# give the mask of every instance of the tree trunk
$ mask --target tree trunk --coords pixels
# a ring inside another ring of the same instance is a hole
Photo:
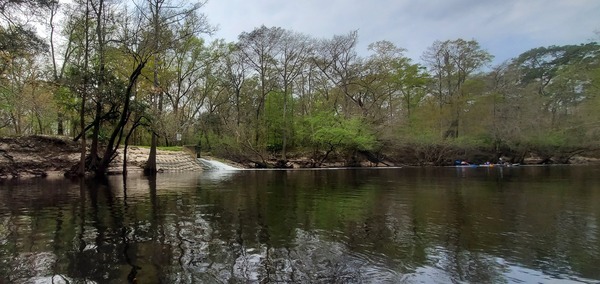
[[[152,133],[151,144],[150,152],[149,155],[148,159],[144,168],[144,173],[147,175],[152,175],[156,174],[157,170],[156,161],[156,157],[158,136],[154,133]]]
[[[152,133],[150,153],[143,172],[147,175],[155,175],[157,171],[156,164],[156,149],[158,141],[157,133],[158,131],[157,122],[155,121],[152,126]],[[159,61],[158,54],[154,54],[153,59],[153,86],[155,93],[155,99],[158,99],[158,108],[156,100],[154,102],[154,109],[157,110],[159,119],[162,106],[162,100],[160,99],[161,93],[159,86],[159,80],[158,75],[159,69]],[[160,0],[155,2],[151,2],[150,5],[153,5],[152,10],[152,19],[151,19],[153,26],[152,32],[155,38],[154,45],[154,50],[158,52],[159,46],[160,24],[160,19],[159,14],[161,9],[159,4]]]
[[[102,116],[102,109],[105,80],[105,73],[104,46],[105,42],[104,26],[104,0],[100,0],[98,3],[98,7],[95,7],[96,21],[97,52],[99,57],[98,68],[98,73],[96,101],[96,111],[94,123],[93,137],[90,156],[91,154],[90,168],[95,168],[98,162],[98,149],[100,126],[100,120]]]
[[[283,109],[283,115],[282,120],[283,118],[282,129],[282,154],[281,158],[283,162],[287,160],[286,154],[287,148],[287,120],[286,122],[287,102],[288,84],[287,80],[284,80],[284,88]]]
[[[135,121],[132,126],[125,138],[123,153],[123,165],[122,170],[123,176],[127,176],[127,151],[129,144],[130,139],[136,128],[140,125],[140,121],[142,118],[140,115]]]
[[[108,141],[107,145],[106,150],[95,171],[96,175],[99,176],[106,175],[108,167],[112,160],[119,146],[117,142],[117,138],[122,138],[118,136],[123,134],[123,129],[127,123],[129,118],[130,112],[131,95],[133,91],[133,88],[146,63],[145,59],[144,61],[140,62],[136,68],[131,74],[126,92],[124,95],[124,100],[123,109],[120,118],[115,127]]]
[[[93,124],[92,141],[90,147],[90,154],[91,158],[90,163],[90,168],[95,168],[98,162],[98,148],[100,127],[100,123],[102,107],[100,100],[96,103],[96,111],[95,118]]]
[[[89,24],[89,2],[86,2],[85,27],[86,25],[85,40],[84,63],[84,68],[83,89],[81,105],[80,114],[80,125],[82,133],[80,155],[80,162],[79,166],[78,175],[84,176],[86,171],[86,150],[85,123],[85,107],[87,98],[88,86],[88,72],[89,50],[89,33],[87,32],[87,28]]]
[[[64,135],[64,115],[60,112],[59,111],[57,118],[57,135],[62,136]]]

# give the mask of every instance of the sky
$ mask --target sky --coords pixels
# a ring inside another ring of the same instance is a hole
[[[370,0],[209,0],[202,9],[211,24],[217,26],[218,30],[212,38],[234,42],[242,32],[249,32],[262,25],[269,27],[278,27],[305,34],[318,39],[331,37],[358,30],[358,41],[357,52],[362,56],[369,56],[367,46],[371,43],[382,40],[387,40],[406,50],[405,55],[417,62],[425,50],[436,41],[454,40],[459,38],[478,41],[482,47],[495,57],[493,64],[499,64],[533,48],[554,45],[580,44],[592,41],[600,41],[600,18],[600,0]]]

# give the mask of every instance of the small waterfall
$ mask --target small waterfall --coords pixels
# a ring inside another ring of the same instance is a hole
[[[198,160],[202,165],[204,169],[212,171],[230,171],[239,170],[239,168],[234,167],[218,161],[205,159],[203,158],[198,158]]]

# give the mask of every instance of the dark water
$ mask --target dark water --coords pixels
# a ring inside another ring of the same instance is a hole
[[[248,283],[256,282],[295,283],[599,283],[600,276],[600,167],[520,167],[516,168],[427,168],[297,171],[255,171],[170,175],[159,175],[158,179],[110,177],[105,183],[56,180],[5,181],[0,186],[0,283],[126,283],[136,278],[139,283]]]

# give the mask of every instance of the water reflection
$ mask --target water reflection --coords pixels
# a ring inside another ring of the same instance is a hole
[[[221,175],[203,174],[160,175],[158,179],[145,177],[110,177],[104,180],[75,181],[63,180],[33,180],[3,183],[0,190],[0,283],[58,282],[71,283],[121,283],[126,282],[155,283],[276,282],[347,283],[548,282],[558,280],[565,282],[595,282],[600,276],[595,264],[600,260],[599,217],[600,185],[598,168],[523,168],[500,169],[430,169],[303,171],[238,171]]]

